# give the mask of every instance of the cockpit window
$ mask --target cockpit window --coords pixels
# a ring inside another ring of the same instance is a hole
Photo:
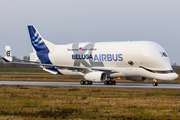
[[[174,73],[174,71],[172,70],[169,70],[165,71],[154,71],[161,74],[171,73]]]
[[[174,71],[172,70],[160,71],[152,70],[145,68],[141,66],[138,67],[141,68],[142,68],[150,72],[162,74],[174,73]]]

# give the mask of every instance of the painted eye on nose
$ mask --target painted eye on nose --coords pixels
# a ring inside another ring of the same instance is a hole
[[[134,61],[133,63],[130,59],[128,62],[129,65],[133,66],[134,65]]]

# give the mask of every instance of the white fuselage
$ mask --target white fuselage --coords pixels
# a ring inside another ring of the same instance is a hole
[[[127,41],[129,42],[105,42],[89,43],[69,44],[65,45],[61,45],[49,53],[49,58],[53,65],[59,65],[78,66],[85,67],[100,68],[107,69],[111,69],[118,72],[110,74],[107,73],[107,74],[109,78],[122,77],[142,77],[151,78],[155,79],[168,81],[175,80],[178,76],[177,74],[173,72],[168,55],[164,49],[164,48],[157,44],[157,43],[146,41],[139,41],[133,42]],[[70,75],[75,76],[79,75],[83,76],[82,72],[79,72],[70,70],[62,69],[58,69],[61,74],[66,75]]]

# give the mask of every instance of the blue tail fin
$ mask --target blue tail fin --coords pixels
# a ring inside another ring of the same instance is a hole
[[[52,64],[50,60],[48,55],[50,51],[44,41],[44,40],[40,34],[34,26],[28,26],[29,33],[32,45],[34,48],[36,52],[37,57],[38,57],[42,64]]]
[[[38,57],[42,64],[52,64],[51,60],[49,58],[49,54],[52,50],[53,52],[53,50],[55,46],[54,44],[48,41],[47,41],[44,39],[42,37],[35,27],[31,25],[29,26],[28,27],[29,33],[32,45],[34,48],[36,52],[35,54],[33,53],[34,56],[36,53],[37,57],[36,56],[32,58],[36,58]],[[61,74],[55,67],[51,67],[49,68],[45,68],[43,69],[51,73],[56,74],[58,73]]]
[[[35,27],[31,25],[32,26],[28,26],[29,33],[32,45],[36,51],[37,52],[49,52],[49,50],[45,43],[44,42],[42,37]]]

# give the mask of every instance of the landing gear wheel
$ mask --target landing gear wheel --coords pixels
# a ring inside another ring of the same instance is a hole
[[[108,85],[112,85],[112,81],[110,79],[108,82]]]
[[[88,85],[89,83],[89,81],[85,81],[85,85]]]
[[[81,80],[80,83],[82,85],[84,85],[84,80]]]
[[[92,81],[89,81],[89,85],[92,85]]]
[[[116,81],[112,81],[112,84],[115,85],[116,85]]]
[[[155,82],[154,81],[153,86],[158,86],[158,84],[159,83]]]
[[[157,81],[159,80],[153,79],[153,86],[158,86],[158,85]]]
[[[104,85],[108,85],[108,81],[104,81]]]

